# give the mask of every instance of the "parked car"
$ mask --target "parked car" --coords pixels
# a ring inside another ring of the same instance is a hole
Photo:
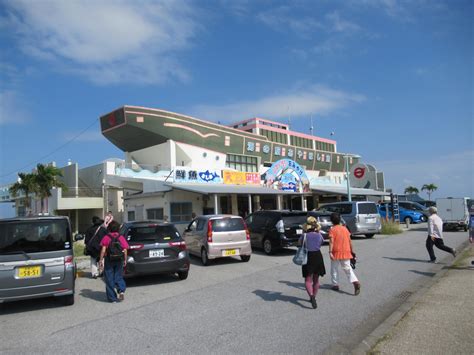
[[[399,210],[400,222],[408,224],[415,224],[420,223],[424,221],[425,215],[421,212],[404,208],[399,205]],[[378,206],[380,215],[382,218],[386,218],[387,214],[386,210],[388,205],[388,218],[392,218],[391,208],[391,204],[381,204]]]
[[[315,217],[320,224],[321,226],[321,230],[320,232],[324,239],[325,240],[329,240],[329,231],[333,224],[332,223],[330,218],[331,214],[332,213],[317,211],[309,211],[307,215]],[[343,218],[341,216],[341,222],[344,226],[346,224]]]
[[[263,248],[264,252],[268,255],[272,254],[281,248],[292,246],[296,245],[300,236],[303,234],[303,226],[307,218],[307,211],[274,210],[259,210],[247,216],[246,221],[250,234],[251,243],[253,247]]]
[[[432,201],[425,200],[423,201],[417,201],[417,203],[418,203],[426,208],[432,207],[436,207],[436,202]]]
[[[429,216],[428,210],[429,209],[424,206],[416,202],[410,201],[399,201],[398,203],[400,208],[401,207],[408,210],[413,210],[419,212],[423,214],[422,218],[422,222],[426,222]]]
[[[73,242],[70,224],[68,217],[45,217],[29,217],[13,218],[0,220],[0,303],[11,301],[52,296],[57,297],[66,305],[74,304],[76,268],[73,253]]]
[[[252,251],[250,241],[250,237],[244,221],[241,216],[227,215],[205,215],[196,217],[188,226],[183,235],[191,254],[200,256],[202,264],[206,266],[210,264],[210,260],[223,257],[239,256],[243,262],[249,262]]]
[[[372,238],[376,234],[380,233],[381,229],[381,219],[378,211],[377,206],[374,202],[366,201],[351,201],[346,202],[337,202],[325,204],[316,210],[319,211],[332,213],[335,212],[339,213],[346,223],[346,227],[348,228],[352,235],[364,235],[368,238]]]
[[[188,251],[185,242],[173,224],[165,223],[157,223],[153,221],[135,221],[124,223],[121,228],[120,234],[124,235],[129,244],[129,248],[124,276],[129,277],[140,275],[166,273],[172,274],[176,273],[181,281],[188,277],[190,266],[190,261]]]

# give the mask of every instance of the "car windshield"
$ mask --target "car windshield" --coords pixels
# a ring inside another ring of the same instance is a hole
[[[180,238],[180,235],[176,229],[173,225],[149,225],[147,226],[141,226],[131,227],[129,231],[127,236],[127,240],[131,242],[139,242],[150,241],[154,242],[163,243],[167,242],[174,241]]]
[[[301,213],[303,214],[284,214],[282,215],[282,219],[285,225],[294,225],[296,224],[301,225],[305,223],[307,218],[307,214],[305,213]]]
[[[62,219],[56,220],[38,220],[10,221],[0,222],[0,254],[5,254],[26,253],[52,251],[70,249],[72,248],[70,235],[71,234],[67,220]]]
[[[361,214],[374,214],[378,213],[376,205],[373,203],[359,203],[358,206],[358,213]]]
[[[220,219],[216,219],[212,220],[212,229],[214,232],[218,232],[237,231],[245,230],[244,223],[242,218],[224,218]]]

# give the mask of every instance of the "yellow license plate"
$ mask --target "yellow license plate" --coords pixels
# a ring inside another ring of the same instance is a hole
[[[236,250],[234,249],[230,249],[232,250],[224,250],[224,256],[227,256],[236,255]]]
[[[21,267],[19,268],[18,277],[21,278],[29,278],[40,277],[41,275],[41,266],[27,266],[25,267]]]

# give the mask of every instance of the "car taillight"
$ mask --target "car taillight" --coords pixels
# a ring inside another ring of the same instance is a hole
[[[73,266],[74,264],[74,257],[71,255],[67,256],[65,256],[64,261],[64,265],[67,267]]]
[[[180,250],[184,251],[185,249],[186,251],[186,243],[183,241],[179,241],[181,242],[169,242],[168,244],[171,246],[178,246]]]
[[[243,224],[244,222],[244,226],[246,234],[246,240],[250,240],[250,233],[246,224],[244,220]]]
[[[212,222],[210,219],[208,222],[207,239],[208,243],[211,243],[212,241]]]
[[[129,244],[129,249],[134,250],[139,250],[143,248],[144,246],[144,244],[131,244],[130,246]]]

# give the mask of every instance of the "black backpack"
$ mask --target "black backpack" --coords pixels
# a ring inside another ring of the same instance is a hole
[[[119,261],[123,260],[124,256],[123,249],[119,241],[120,236],[114,237],[110,235],[109,235],[111,238],[111,242],[108,247],[108,254],[109,260],[114,261]]]

